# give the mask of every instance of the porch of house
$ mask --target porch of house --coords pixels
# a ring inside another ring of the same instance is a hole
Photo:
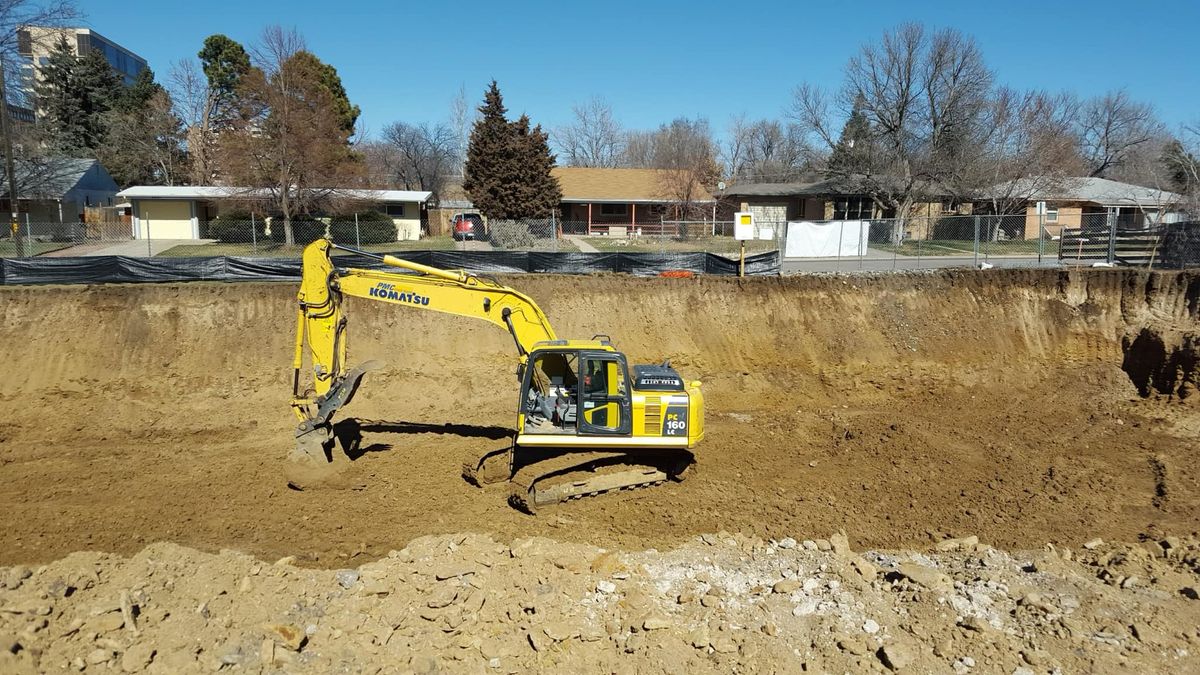
[[[644,234],[663,234],[665,229],[673,232],[674,224],[669,222],[664,227],[664,221],[670,213],[670,206],[662,203],[614,202],[596,202],[568,203],[564,202],[561,206],[563,232],[569,234],[608,235],[625,236],[639,231]]]

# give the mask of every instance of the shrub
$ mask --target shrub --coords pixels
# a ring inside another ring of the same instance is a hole
[[[326,224],[310,217],[301,216],[292,219],[292,225],[295,244],[300,245],[306,245],[324,236],[326,231]],[[283,243],[286,238],[286,228],[282,217],[273,217],[271,225],[271,239],[278,243]]]
[[[265,238],[265,223],[263,219],[256,217],[253,224],[254,234],[252,238],[252,224],[250,214],[243,212],[231,212],[222,214],[207,223],[206,238],[216,239],[224,243],[248,243],[256,239],[262,242]]]
[[[511,250],[529,249],[537,247],[538,239],[530,230],[529,221],[493,220],[489,222],[489,230],[488,234],[491,242],[496,248]]]
[[[393,243],[397,241],[397,229],[393,219],[384,213],[376,211],[366,211],[357,213],[357,234],[356,229],[355,214],[335,216],[330,223],[330,235],[335,243],[350,246],[358,244],[380,244]]]

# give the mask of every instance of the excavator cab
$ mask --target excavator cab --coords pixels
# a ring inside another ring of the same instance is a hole
[[[625,355],[609,349],[561,348],[537,349],[529,356],[531,366],[525,369],[520,396],[523,432],[532,434],[583,435],[630,435],[632,430],[631,415],[632,403]]]

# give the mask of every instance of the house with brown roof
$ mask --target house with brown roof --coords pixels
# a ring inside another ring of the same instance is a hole
[[[560,212],[565,232],[592,233],[621,235],[639,230],[646,233],[675,232],[675,222],[696,217],[695,213],[702,212],[709,220],[715,217],[716,200],[705,186],[697,185],[680,186],[687,179],[678,172],[658,169],[555,167],[551,173],[559,182],[562,193]]]

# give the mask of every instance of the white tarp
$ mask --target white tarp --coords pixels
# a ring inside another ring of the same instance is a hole
[[[788,222],[787,227],[784,256],[791,258],[830,257],[857,257],[866,253],[870,226],[868,221],[854,220],[848,221],[824,221],[819,223],[808,221]]]

